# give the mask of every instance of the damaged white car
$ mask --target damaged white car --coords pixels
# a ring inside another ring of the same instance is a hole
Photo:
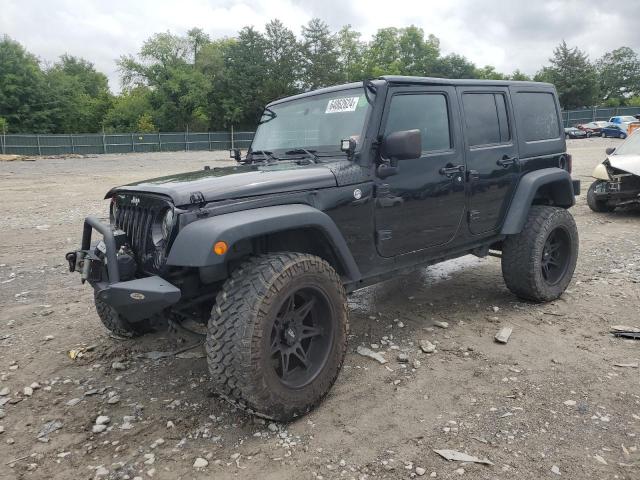
[[[587,194],[587,203],[594,212],[611,212],[617,207],[628,205],[640,205],[640,130],[638,130],[619,146],[615,148],[606,148],[608,157],[594,169],[592,176],[597,179],[590,187]]]

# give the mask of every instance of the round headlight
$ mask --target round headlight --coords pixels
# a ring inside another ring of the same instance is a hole
[[[161,228],[161,234],[164,241],[168,240],[170,234],[173,228],[175,218],[173,209],[169,208],[165,213],[162,219]]]

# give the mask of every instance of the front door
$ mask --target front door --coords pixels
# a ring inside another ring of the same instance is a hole
[[[513,140],[513,117],[507,88],[458,87],[464,122],[467,175],[469,190],[468,220],[471,233],[476,234],[494,233],[501,225],[519,177],[518,149]]]
[[[376,212],[375,216],[378,252],[381,256],[390,257],[444,244],[453,239],[460,225],[465,208],[465,169],[463,151],[460,145],[459,115],[454,87],[406,87],[389,90],[380,133],[384,136],[396,131],[419,129],[422,137],[422,155],[418,159],[399,161],[397,174],[378,181],[376,188]]]

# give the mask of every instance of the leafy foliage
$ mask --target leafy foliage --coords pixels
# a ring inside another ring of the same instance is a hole
[[[29,53],[18,43],[5,36],[0,41],[0,93],[0,115],[7,121],[9,132],[18,133],[34,131],[51,132],[54,126],[51,117],[51,106],[57,102],[47,95],[47,85],[46,76],[40,67],[38,59],[33,55]]]
[[[110,133],[119,132],[134,132],[137,128],[139,120],[143,117],[153,119],[154,111],[151,102],[151,92],[149,88],[144,86],[140,86],[126,90],[114,99],[112,106],[106,114],[103,123],[105,131]]]
[[[480,67],[457,53],[441,54],[439,39],[416,26],[380,28],[368,42],[348,24],[334,33],[321,19],[315,18],[302,27],[298,36],[277,19],[267,23],[262,31],[252,27],[243,27],[234,38],[213,39],[201,29],[195,27],[182,35],[165,32],[155,34],[143,43],[137,55],[124,55],[118,61],[122,84],[122,92],[114,96],[109,91],[106,77],[85,59],[64,55],[50,67],[45,66],[18,43],[4,35],[0,41],[0,126],[10,132],[66,133],[107,131],[142,132],[227,129],[231,127],[253,129],[265,104],[272,100],[312,89],[385,75],[406,75],[497,80],[532,80],[528,75],[518,70],[510,74],[499,72],[491,64]],[[534,81],[549,81],[557,87],[562,106],[567,109],[602,104],[615,107],[640,104],[640,60],[637,53],[628,47],[619,47],[593,63],[578,47],[570,47],[563,41],[556,47],[548,64],[535,74]]]
[[[597,61],[596,66],[599,75],[600,83],[601,95],[604,100],[617,99],[622,103],[628,98],[635,95],[640,95],[640,59],[636,53],[630,47],[622,47],[605,54],[602,58]]]
[[[591,106],[597,101],[598,87],[597,73],[595,68],[589,61],[588,56],[577,47],[569,48],[563,40],[554,50],[554,56],[548,60],[551,65],[542,69],[535,77],[535,81],[547,81],[554,84],[558,91],[560,103],[564,109],[571,109],[584,106]]]

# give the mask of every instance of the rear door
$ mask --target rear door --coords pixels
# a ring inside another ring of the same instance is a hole
[[[520,171],[517,146],[514,141],[514,123],[508,87],[457,87],[462,109],[463,127],[465,134],[465,150],[467,169],[467,179],[469,187],[468,202],[468,216],[469,228],[472,234],[486,234],[495,232],[501,224],[516,186]]]

